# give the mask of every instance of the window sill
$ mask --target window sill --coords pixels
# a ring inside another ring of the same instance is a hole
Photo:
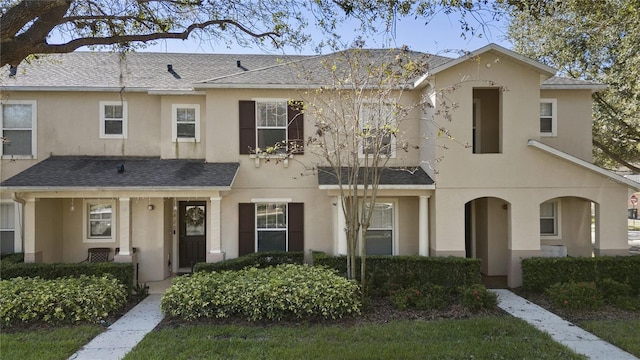
[[[0,158],[3,160],[33,160],[37,159],[35,155],[2,155]]]
[[[540,137],[556,137],[558,136],[554,133],[540,133]]]
[[[83,243],[115,243],[115,239],[113,238],[85,238],[83,241]]]
[[[256,168],[260,168],[261,159],[265,159],[265,161],[269,161],[273,160],[277,163],[282,162],[284,167],[287,168],[289,164],[289,159],[294,157],[290,154],[266,154],[262,153],[260,154],[250,154],[249,157],[250,159],[254,159]]]

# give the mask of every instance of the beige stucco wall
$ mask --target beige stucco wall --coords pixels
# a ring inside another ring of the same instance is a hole
[[[60,220],[59,214],[61,210],[61,201],[58,199],[42,199],[36,201],[36,224],[35,235],[39,240],[36,244],[36,252],[42,252],[42,261],[47,263],[56,262],[61,262],[63,257],[63,250],[60,244],[60,239],[62,235],[62,224]]]
[[[591,104],[592,98],[590,90],[543,90],[540,94],[540,98],[557,99],[557,136],[553,137],[539,137],[540,141],[550,146],[575,156],[583,160],[592,162],[592,145],[591,141],[592,127],[592,109]]]

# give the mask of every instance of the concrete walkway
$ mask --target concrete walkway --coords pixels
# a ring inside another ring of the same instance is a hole
[[[539,306],[532,303],[508,290],[500,289],[490,290],[497,294],[499,299],[499,307],[515,317],[521,318],[538,329],[547,333],[556,341],[568,347],[573,351],[594,360],[616,360],[637,359],[636,357],[624,351],[563,319]]]
[[[160,323],[163,318],[160,309],[161,294],[151,294],[109,327],[107,330],[96,337],[68,359],[71,360],[108,360],[121,359],[147,335],[151,331]]]

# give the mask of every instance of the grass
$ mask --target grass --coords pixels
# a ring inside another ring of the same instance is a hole
[[[640,220],[638,219],[628,219],[628,230],[631,231],[640,231]]]
[[[597,336],[638,357],[640,357],[640,341],[637,340],[640,333],[640,320],[634,319],[632,320],[597,320],[583,321],[578,323],[579,326]]]
[[[342,325],[252,326],[201,324],[188,324],[175,328],[164,328],[151,333],[126,356],[125,360],[146,359],[319,359],[522,359],[584,359],[521,320],[507,316],[494,316],[460,320],[420,321],[416,320],[401,320],[383,324],[375,323],[346,326]]]
[[[95,325],[81,325],[77,326],[73,326],[53,328],[34,329],[0,334],[0,359],[43,360],[49,360],[66,359],[97,335],[104,331],[104,327]]]

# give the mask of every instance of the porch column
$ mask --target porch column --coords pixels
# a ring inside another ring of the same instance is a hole
[[[430,196],[425,195],[423,196],[419,196],[419,256],[429,256],[429,236],[428,238],[429,230],[428,226],[429,220],[428,200]]]
[[[116,256],[116,262],[129,262],[131,254],[131,213],[130,198],[120,198],[118,203],[119,203],[119,223],[118,229],[119,251],[120,261]],[[128,260],[124,260],[126,256]]]
[[[37,251],[36,244],[36,198],[26,198],[24,205],[24,262],[28,263],[41,262],[42,260],[42,253]]]
[[[23,208],[23,203],[16,201],[14,201],[14,253],[24,253],[23,246],[24,223]]]
[[[337,229],[337,240],[336,255],[348,255],[347,243],[347,239],[345,230],[346,228],[346,220],[344,210],[342,206],[342,197],[336,197],[336,205],[338,210]]]
[[[224,252],[222,251],[221,236],[221,197],[210,197],[210,210],[209,208],[210,219],[209,228],[207,232],[209,237],[210,244],[209,249],[210,249],[206,256],[206,262],[210,263],[213,262],[218,262],[224,260],[225,256]]]

